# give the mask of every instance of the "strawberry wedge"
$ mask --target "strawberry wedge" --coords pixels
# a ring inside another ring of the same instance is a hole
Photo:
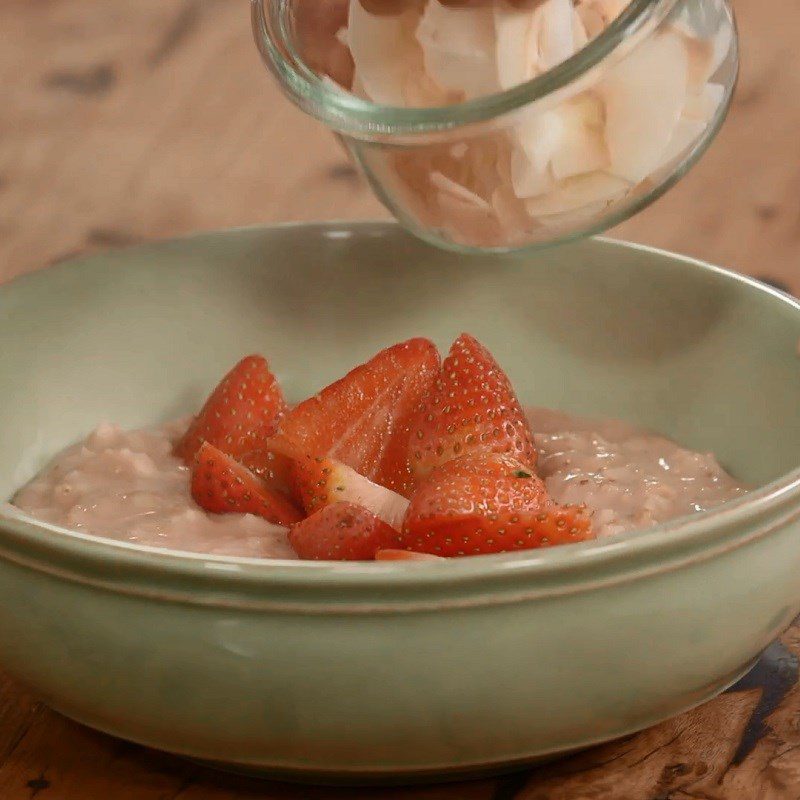
[[[444,556],[461,556],[494,553],[578,542],[592,537],[590,521],[582,508],[559,505],[549,498],[544,483],[526,466],[507,455],[488,453],[466,456],[449,461],[434,471],[412,499],[400,536],[401,548]]]
[[[535,466],[536,452],[527,420],[508,378],[487,349],[469,334],[462,334],[453,344],[430,391],[422,401],[412,424],[413,433],[410,442],[411,468],[417,480],[422,480],[435,468],[454,458],[477,452],[504,453],[531,467]]]
[[[399,531],[409,503],[407,499],[393,491],[370,481],[345,464],[327,458],[303,456],[293,462],[292,483],[295,496],[300,498],[306,513],[310,515],[325,506],[344,501],[366,508],[386,523]]]
[[[392,547],[399,535],[395,530],[366,509],[348,502],[340,502],[325,506],[303,521],[293,526],[289,534],[290,543],[300,558],[319,560],[373,560],[377,551]]]
[[[286,406],[280,386],[269,368],[266,360],[262,356],[252,355],[241,360],[222,380],[207,400],[199,414],[195,417],[186,433],[175,448],[175,454],[190,466],[203,442],[207,442],[223,452],[237,459],[246,454],[260,449],[264,441],[275,433]]]
[[[302,514],[284,495],[267,487],[262,480],[232,458],[206,441],[198,451],[192,471],[191,488],[192,497],[202,508],[213,513],[233,513],[254,514],[276,524],[288,526],[302,519]]]
[[[433,343],[426,339],[416,338],[387,348],[314,396],[301,403],[288,413],[281,424],[278,439],[284,441],[294,452],[330,458],[346,464],[371,481],[404,494],[413,486],[409,460],[410,421],[423,396],[427,393],[439,367],[439,355]]]

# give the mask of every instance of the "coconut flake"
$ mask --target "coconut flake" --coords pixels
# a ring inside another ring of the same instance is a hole
[[[554,178],[548,166],[540,171],[535,169],[523,151],[515,150],[512,154],[510,162],[512,185],[515,195],[520,198],[534,197],[549,191],[554,185]]]
[[[459,102],[463,99],[462,94],[457,92],[447,92],[425,72],[421,69],[417,71],[412,71],[407,74],[403,83],[402,93],[404,105],[408,107],[415,107],[438,106]]]
[[[418,19],[418,10],[410,8],[397,15],[377,16],[365,11],[359,0],[350,0],[347,38],[360,85],[370,100],[383,105],[405,106],[404,89],[411,75],[421,75],[424,71],[421,52],[413,35]]]
[[[612,68],[590,89],[571,89],[519,114],[512,128],[441,147],[401,169],[395,175],[421,224],[442,229],[453,241],[494,247],[525,241],[537,227],[567,228],[603,213],[659,168],[668,166],[695,144],[724,101],[725,87],[708,81],[729,52],[731,43],[727,30],[705,40],[690,31],[682,20],[647,38]],[[350,27],[336,37],[349,43],[356,68],[355,90],[377,103],[418,106],[457,102],[516,86],[563,62],[608,26],[628,6],[628,0],[567,0],[544,0],[531,9],[497,0],[489,7],[455,7],[440,0],[417,0],[398,15],[376,16],[364,11],[359,0],[350,0]]]
[[[495,188],[504,183],[510,187],[510,179],[509,166],[511,147],[506,132],[498,131],[489,135],[471,140],[468,154],[464,161],[467,176],[462,181],[483,198],[490,198]]]
[[[606,115],[606,138],[610,159],[609,172],[631,182],[639,182],[649,175],[659,164],[679,121],[686,98],[688,65],[687,52],[680,35],[670,32],[664,32],[644,41],[624,60],[615,66],[601,82],[597,89],[605,101]]]
[[[573,45],[574,51],[576,52],[585,46],[588,42],[590,37],[580,14],[577,8],[572,8],[572,23]]]
[[[575,51],[573,23],[573,9],[571,0],[548,0],[536,8],[533,13],[539,17],[539,44],[538,71],[542,72],[551,69],[571,57]]]
[[[557,109],[527,115],[520,120],[515,132],[518,147],[511,155],[511,171],[514,190],[518,197],[531,197],[547,191],[552,187],[553,179],[550,167],[554,155],[562,144],[564,133],[564,122]]]
[[[430,176],[430,181],[433,186],[442,192],[450,195],[466,203],[473,205],[486,211],[492,210],[490,205],[481,197],[464,186],[454,181],[439,171],[433,171]]]
[[[581,5],[588,10],[589,9],[600,18],[601,30],[611,24],[625,9],[629,4],[630,0],[585,0]],[[598,31],[593,35],[597,35]]]
[[[706,76],[713,58],[713,47],[710,41],[684,35],[683,40],[687,50],[688,62],[687,85],[690,91],[699,91],[706,82]]]
[[[594,203],[602,202],[607,203],[624,195],[631,187],[630,183],[616,176],[603,172],[595,172],[573,177],[559,182],[553,190],[537,197],[525,199],[525,204],[529,213],[535,217],[577,210]]]
[[[494,190],[491,199],[491,205],[498,222],[503,230],[510,244],[523,240],[531,225],[524,202],[518,198],[508,186],[500,186]]]
[[[581,24],[577,31],[571,0],[546,0],[532,9],[515,7],[502,0],[498,0],[494,5],[494,18],[496,37],[496,57],[499,84],[504,90],[518,85],[563,62],[574,54],[586,36],[585,26]]]
[[[566,101],[556,108],[523,118],[515,132],[518,148],[511,158],[512,182],[517,197],[532,197],[547,191],[552,187],[554,181],[585,173],[600,171],[608,168],[610,161],[603,134],[603,109],[600,100],[592,93],[585,93]]]
[[[466,202],[451,194],[443,192],[437,192],[436,196],[440,214],[439,226],[449,234],[453,241],[466,244],[491,247],[503,244],[505,238],[499,225],[491,209],[485,209],[477,207],[471,202]]]
[[[705,121],[683,117],[679,121],[668,144],[666,149],[661,158],[661,166],[667,166],[693,146],[704,131],[707,125]]]
[[[463,92],[465,98],[473,98],[495,92],[499,89],[495,59],[495,39],[493,13],[490,7],[478,8],[453,8],[442,5],[438,0],[429,0],[416,29],[416,37],[422,49],[425,67],[429,75],[443,88]]]
[[[568,231],[576,225],[587,225],[600,216],[607,210],[609,203],[605,201],[598,201],[574,210],[536,216],[535,223],[553,233],[558,233],[564,231]]]
[[[587,3],[583,3],[575,6],[575,14],[580,19],[587,36],[592,39],[599,35],[605,27],[605,23],[602,14],[592,5]]]
[[[704,86],[700,92],[689,94],[683,112],[683,117],[689,119],[708,123],[715,115],[722,103],[726,88],[720,84],[710,83]]]
[[[709,81],[716,73],[727,57],[733,45],[733,27],[729,25],[722,25],[712,37],[712,44],[713,54],[709,64],[707,73],[703,76],[705,81]]]
[[[530,10],[518,9],[502,0],[497,0],[493,7],[496,41],[497,79],[502,89],[509,89],[530,79],[534,73],[529,65],[538,63],[538,40],[536,34],[538,30],[533,23],[538,19]]]
[[[610,162],[608,151],[604,139],[604,116],[602,103],[597,97],[589,93],[584,93],[563,104],[557,111],[562,121],[562,134],[560,144],[552,155],[551,164],[552,172],[556,179],[562,179],[585,173],[601,171],[607,168]]]
[[[672,29],[681,34],[687,48],[689,59],[689,74],[688,78],[690,89],[698,90],[704,86],[715,74],[727,57],[733,43],[731,26],[726,25],[721,27],[710,37],[699,36],[689,23],[683,18],[672,23]]]

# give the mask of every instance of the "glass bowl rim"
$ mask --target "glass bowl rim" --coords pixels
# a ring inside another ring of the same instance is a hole
[[[632,0],[625,9],[609,26],[571,57],[544,73],[504,91],[445,106],[414,108],[380,105],[353,95],[316,75],[298,59],[286,55],[293,53],[284,13],[291,0],[251,0],[252,23],[256,44],[266,65],[277,78],[284,91],[300,108],[339,132],[365,139],[394,134],[415,134],[435,132],[483,122],[509,113],[552,94],[579,79],[618,49],[622,44],[646,35],[676,6],[679,0]]]

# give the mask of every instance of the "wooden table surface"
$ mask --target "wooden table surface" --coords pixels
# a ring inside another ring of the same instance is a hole
[[[195,230],[272,221],[386,216],[327,133],[291,107],[264,73],[251,42],[247,0],[0,0],[0,279],[9,278],[83,251],[120,246]],[[0,798],[52,800],[226,800],[230,798],[374,798],[384,800],[644,800],[743,800],[800,798],[800,690],[797,686],[800,628],[794,627],[765,654],[757,668],[731,691],[700,708],[643,733],[543,767],[506,778],[446,787],[366,791],[295,788],[227,777],[86,730],[45,709],[16,684],[0,675]],[[742,76],[730,119],[711,150],[688,177],[659,202],[613,232],[622,237],[688,253],[769,279],[800,294],[800,49],[797,45],[800,11],[797,0],[737,0],[743,47]]]

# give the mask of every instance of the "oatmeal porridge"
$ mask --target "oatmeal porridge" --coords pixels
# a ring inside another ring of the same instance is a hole
[[[55,458],[42,473],[17,493],[13,501],[15,505],[38,519],[70,529],[133,543],[180,550],[241,556],[287,558],[296,557],[288,543],[285,529],[252,514],[212,514],[199,507],[190,496],[190,469],[173,454],[173,444],[188,426],[186,420],[150,430],[124,431],[115,425],[102,424],[84,441],[68,448]]]
[[[252,514],[215,515],[200,508],[191,500],[189,470],[172,452],[173,444],[187,428],[186,420],[150,430],[126,432],[111,424],[100,425],[85,441],[66,450],[14,497],[14,504],[34,517],[64,527],[135,543],[181,550],[256,557],[295,558],[284,529]],[[597,537],[648,527],[679,516],[704,511],[743,494],[746,489],[726,473],[711,455],[690,451],[661,436],[650,434],[621,422],[590,420],[539,408],[527,411],[539,455],[539,471],[552,497],[560,503],[587,504]]]
[[[568,544],[654,526],[660,522],[709,509],[743,494],[746,489],[724,471],[711,454],[693,452],[661,436],[615,421],[595,421],[543,409],[523,409],[509,379],[487,348],[466,332],[458,336],[443,359],[431,340],[417,337],[388,347],[318,392],[292,407],[285,400],[280,382],[263,355],[245,356],[224,376],[195,416],[147,430],[126,431],[108,422],[59,455],[12,499],[17,507],[33,517],[61,527],[136,544],[186,551],[253,557],[325,560],[386,560],[469,556]]]

